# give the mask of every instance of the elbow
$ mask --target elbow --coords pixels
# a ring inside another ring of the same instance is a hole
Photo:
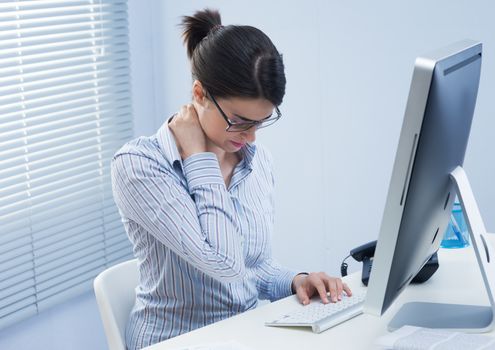
[[[232,254],[221,253],[208,247],[203,252],[203,256],[201,257],[202,263],[205,268],[203,271],[212,278],[223,283],[234,283],[243,280],[246,274],[245,261],[240,249],[234,249]]]
[[[245,266],[244,261],[235,261],[231,264],[224,265],[224,268],[218,270],[216,276],[215,276],[218,281],[225,283],[234,283],[243,280],[246,274],[246,270]]]
[[[228,277],[226,281],[229,283],[234,283],[243,280],[246,274],[246,269],[244,264],[239,264],[239,267],[234,269],[232,269],[232,274]]]

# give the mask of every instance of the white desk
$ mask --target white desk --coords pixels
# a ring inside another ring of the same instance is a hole
[[[363,314],[320,334],[313,334],[309,328],[281,328],[264,326],[264,322],[275,318],[284,312],[296,308],[299,304],[295,296],[291,296],[273,303],[259,307],[236,316],[165,341],[147,348],[148,350],[175,349],[183,347],[234,340],[253,349],[288,349],[301,350],[310,349],[314,350],[321,349],[350,349],[354,350],[375,349],[373,345],[376,338],[387,333],[387,324],[402,304],[409,301],[426,301],[481,305],[488,305],[488,299],[482,285],[482,279],[478,268],[475,264],[474,250],[470,247],[461,249],[439,249],[439,268],[428,282],[418,285],[410,285],[387,312],[380,318]],[[364,287],[360,282],[360,272],[348,276],[344,279],[354,291]],[[492,244],[495,242],[494,235],[490,235]]]

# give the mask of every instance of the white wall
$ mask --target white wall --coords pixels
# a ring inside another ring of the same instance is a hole
[[[284,55],[288,82],[287,93],[282,106],[283,119],[275,126],[258,132],[258,140],[270,148],[275,158],[277,182],[277,208],[274,253],[284,264],[305,270],[323,270],[338,275],[341,260],[352,247],[377,237],[403,116],[414,62],[417,55],[467,37],[484,42],[484,60],[477,107],[465,165],[488,228],[495,231],[495,189],[490,180],[495,174],[495,165],[490,156],[495,144],[492,132],[495,128],[490,97],[495,89],[495,46],[493,18],[495,6],[487,2],[450,1],[378,2],[357,1],[349,2],[323,1],[245,1],[153,1],[153,48],[156,128],[182,104],[189,101],[191,80],[185,50],[180,39],[180,16],[208,6],[220,10],[224,24],[250,24],[265,31]],[[350,270],[360,267],[354,264]]]

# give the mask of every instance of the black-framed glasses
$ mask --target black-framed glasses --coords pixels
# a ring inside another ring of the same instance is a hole
[[[254,127],[257,129],[263,128],[271,125],[281,118],[282,114],[277,106],[275,108],[276,117],[273,114],[260,121],[231,121],[221,108],[215,99],[211,94],[207,93],[207,96],[211,99],[222,116],[228,125],[225,131],[232,132],[239,132],[248,130]]]

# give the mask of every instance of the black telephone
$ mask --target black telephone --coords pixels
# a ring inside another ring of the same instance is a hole
[[[358,262],[363,262],[361,279],[364,285],[368,285],[369,278],[371,271],[377,241],[375,240],[355,248],[350,251],[350,255]],[[435,273],[439,266],[437,253],[435,252],[423,267],[413,279],[410,283],[422,283],[426,281]],[[347,275],[347,264],[343,261],[341,268],[341,272],[342,276]]]

